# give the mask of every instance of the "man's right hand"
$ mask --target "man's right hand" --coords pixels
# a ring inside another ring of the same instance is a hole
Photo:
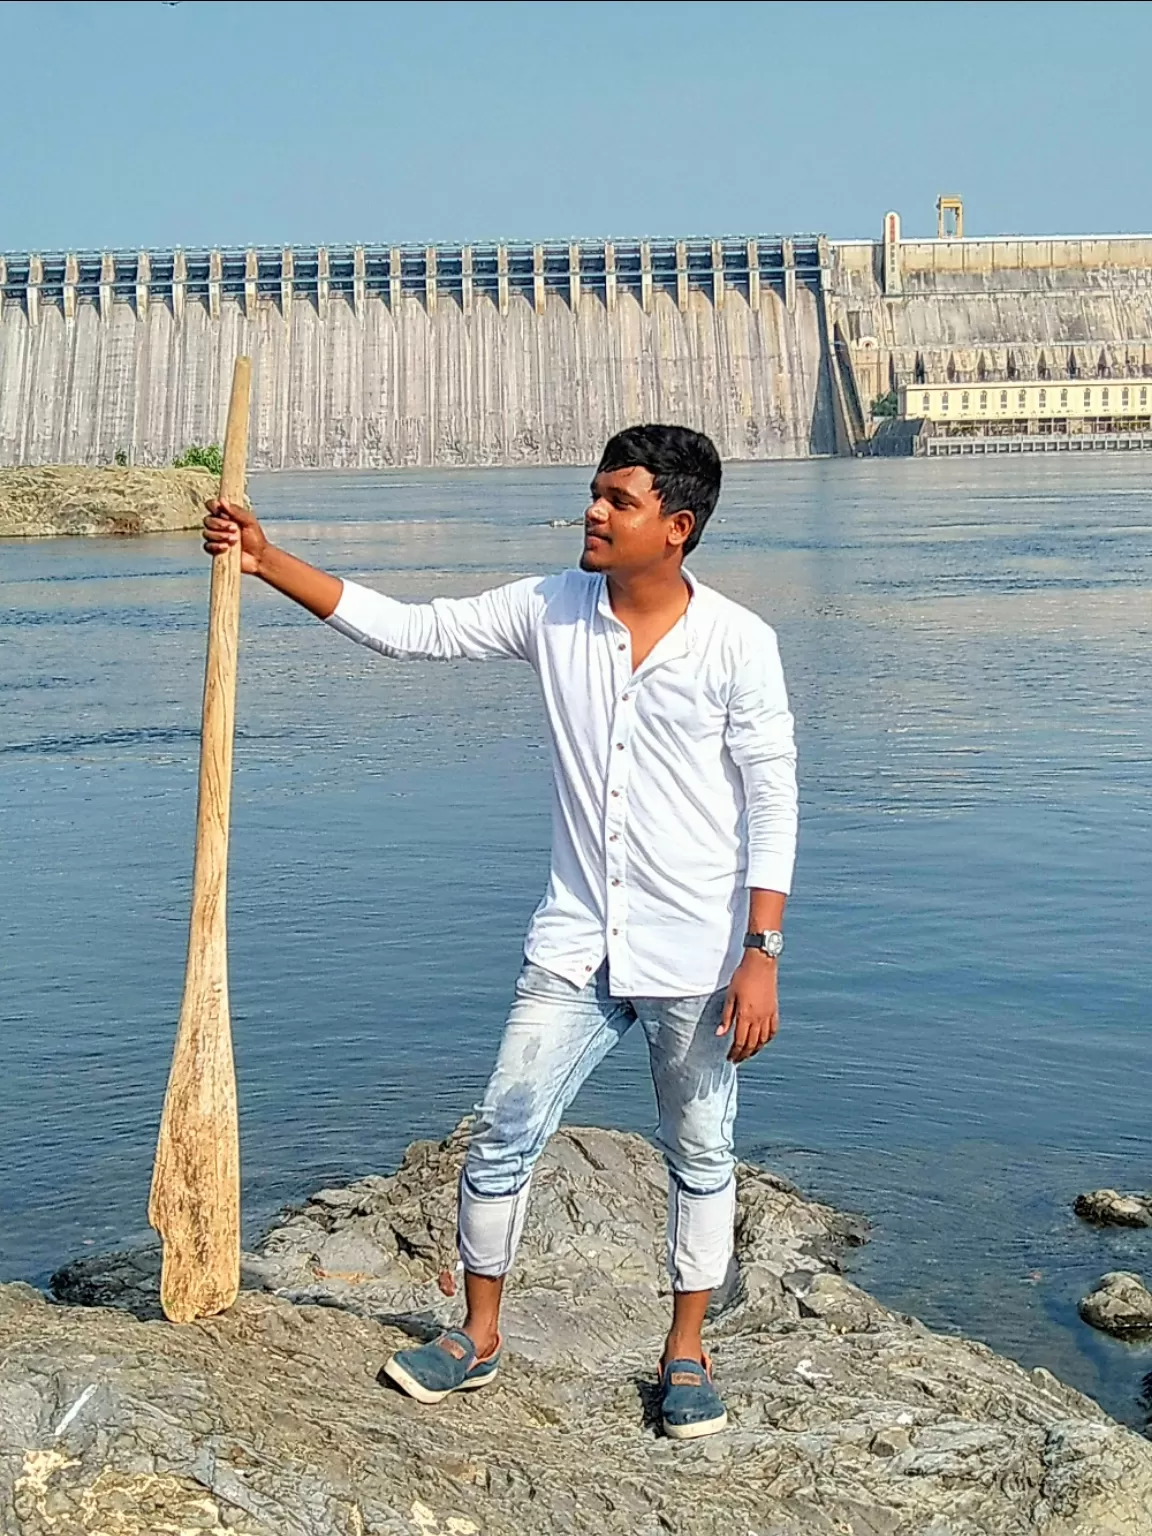
[[[244,573],[254,575],[300,604],[321,619],[329,619],[339,603],[343,589],[342,580],[309,565],[269,542],[254,514],[245,507],[218,500],[207,501],[207,513],[203,525],[204,550],[211,556],[219,556],[239,544],[241,552],[241,568]]]
[[[213,557],[222,554],[239,543],[241,550],[241,568],[245,574],[260,575],[262,560],[269,546],[268,541],[255,515],[244,507],[218,500],[212,500],[206,503],[208,511],[203,524],[204,550]]]

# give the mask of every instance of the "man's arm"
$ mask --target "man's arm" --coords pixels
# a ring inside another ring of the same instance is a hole
[[[208,502],[208,514],[204,521],[204,548],[211,556],[218,556],[239,543],[241,548],[241,563],[244,573],[254,575],[300,604],[322,620],[330,618],[340,602],[344,584],[340,579],[314,567],[271,544],[253,513],[245,508],[218,501]]]
[[[537,610],[537,580],[519,581],[464,599],[439,598],[424,604],[400,602],[374,590],[323,572],[269,543],[254,515],[245,509],[213,501],[204,525],[205,548],[213,557],[240,543],[243,569],[288,596],[352,640],[389,657],[400,659],[530,659],[532,630]]]
[[[792,718],[776,641],[771,629],[760,628],[740,659],[729,703],[726,744],[741,774],[744,789],[747,838],[748,933],[781,930],[794,861],[797,824],[796,757]],[[775,1036],[779,1023],[777,983],[778,961],[759,950],[747,950],[730,985],[718,1034],[733,1033],[729,1059],[738,1062],[752,1056]]]

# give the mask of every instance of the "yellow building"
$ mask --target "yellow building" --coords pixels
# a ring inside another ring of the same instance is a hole
[[[906,419],[930,422],[932,431],[946,435],[1068,433],[1147,430],[1152,422],[1152,378],[1124,378],[1086,381],[1071,379],[908,385],[900,391],[900,413]]]

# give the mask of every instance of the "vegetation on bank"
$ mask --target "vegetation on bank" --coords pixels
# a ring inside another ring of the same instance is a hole
[[[218,444],[203,445],[192,444],[183,453],[173,460],[173,468],[203,468],[218,477],[222,474],[223,464],[222,447]]]

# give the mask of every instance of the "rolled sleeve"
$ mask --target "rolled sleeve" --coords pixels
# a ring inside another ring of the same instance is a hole
[[[345,637],[394,659],[502,659],[530,660],[531,639],[540,581],[532,577],[468,598],[458,599],[439,598],[425,604],[404,603],[356,583],[345,580],[339,603],[326,622]]]
[[[766,625],[758,624],[756,631],[746,639],[737,658],[728,708],[726,745],[740,773],[744,786],[747,833],[746,887],[790,893],[795,859],[798,813],[794,728],[775,633]]]

